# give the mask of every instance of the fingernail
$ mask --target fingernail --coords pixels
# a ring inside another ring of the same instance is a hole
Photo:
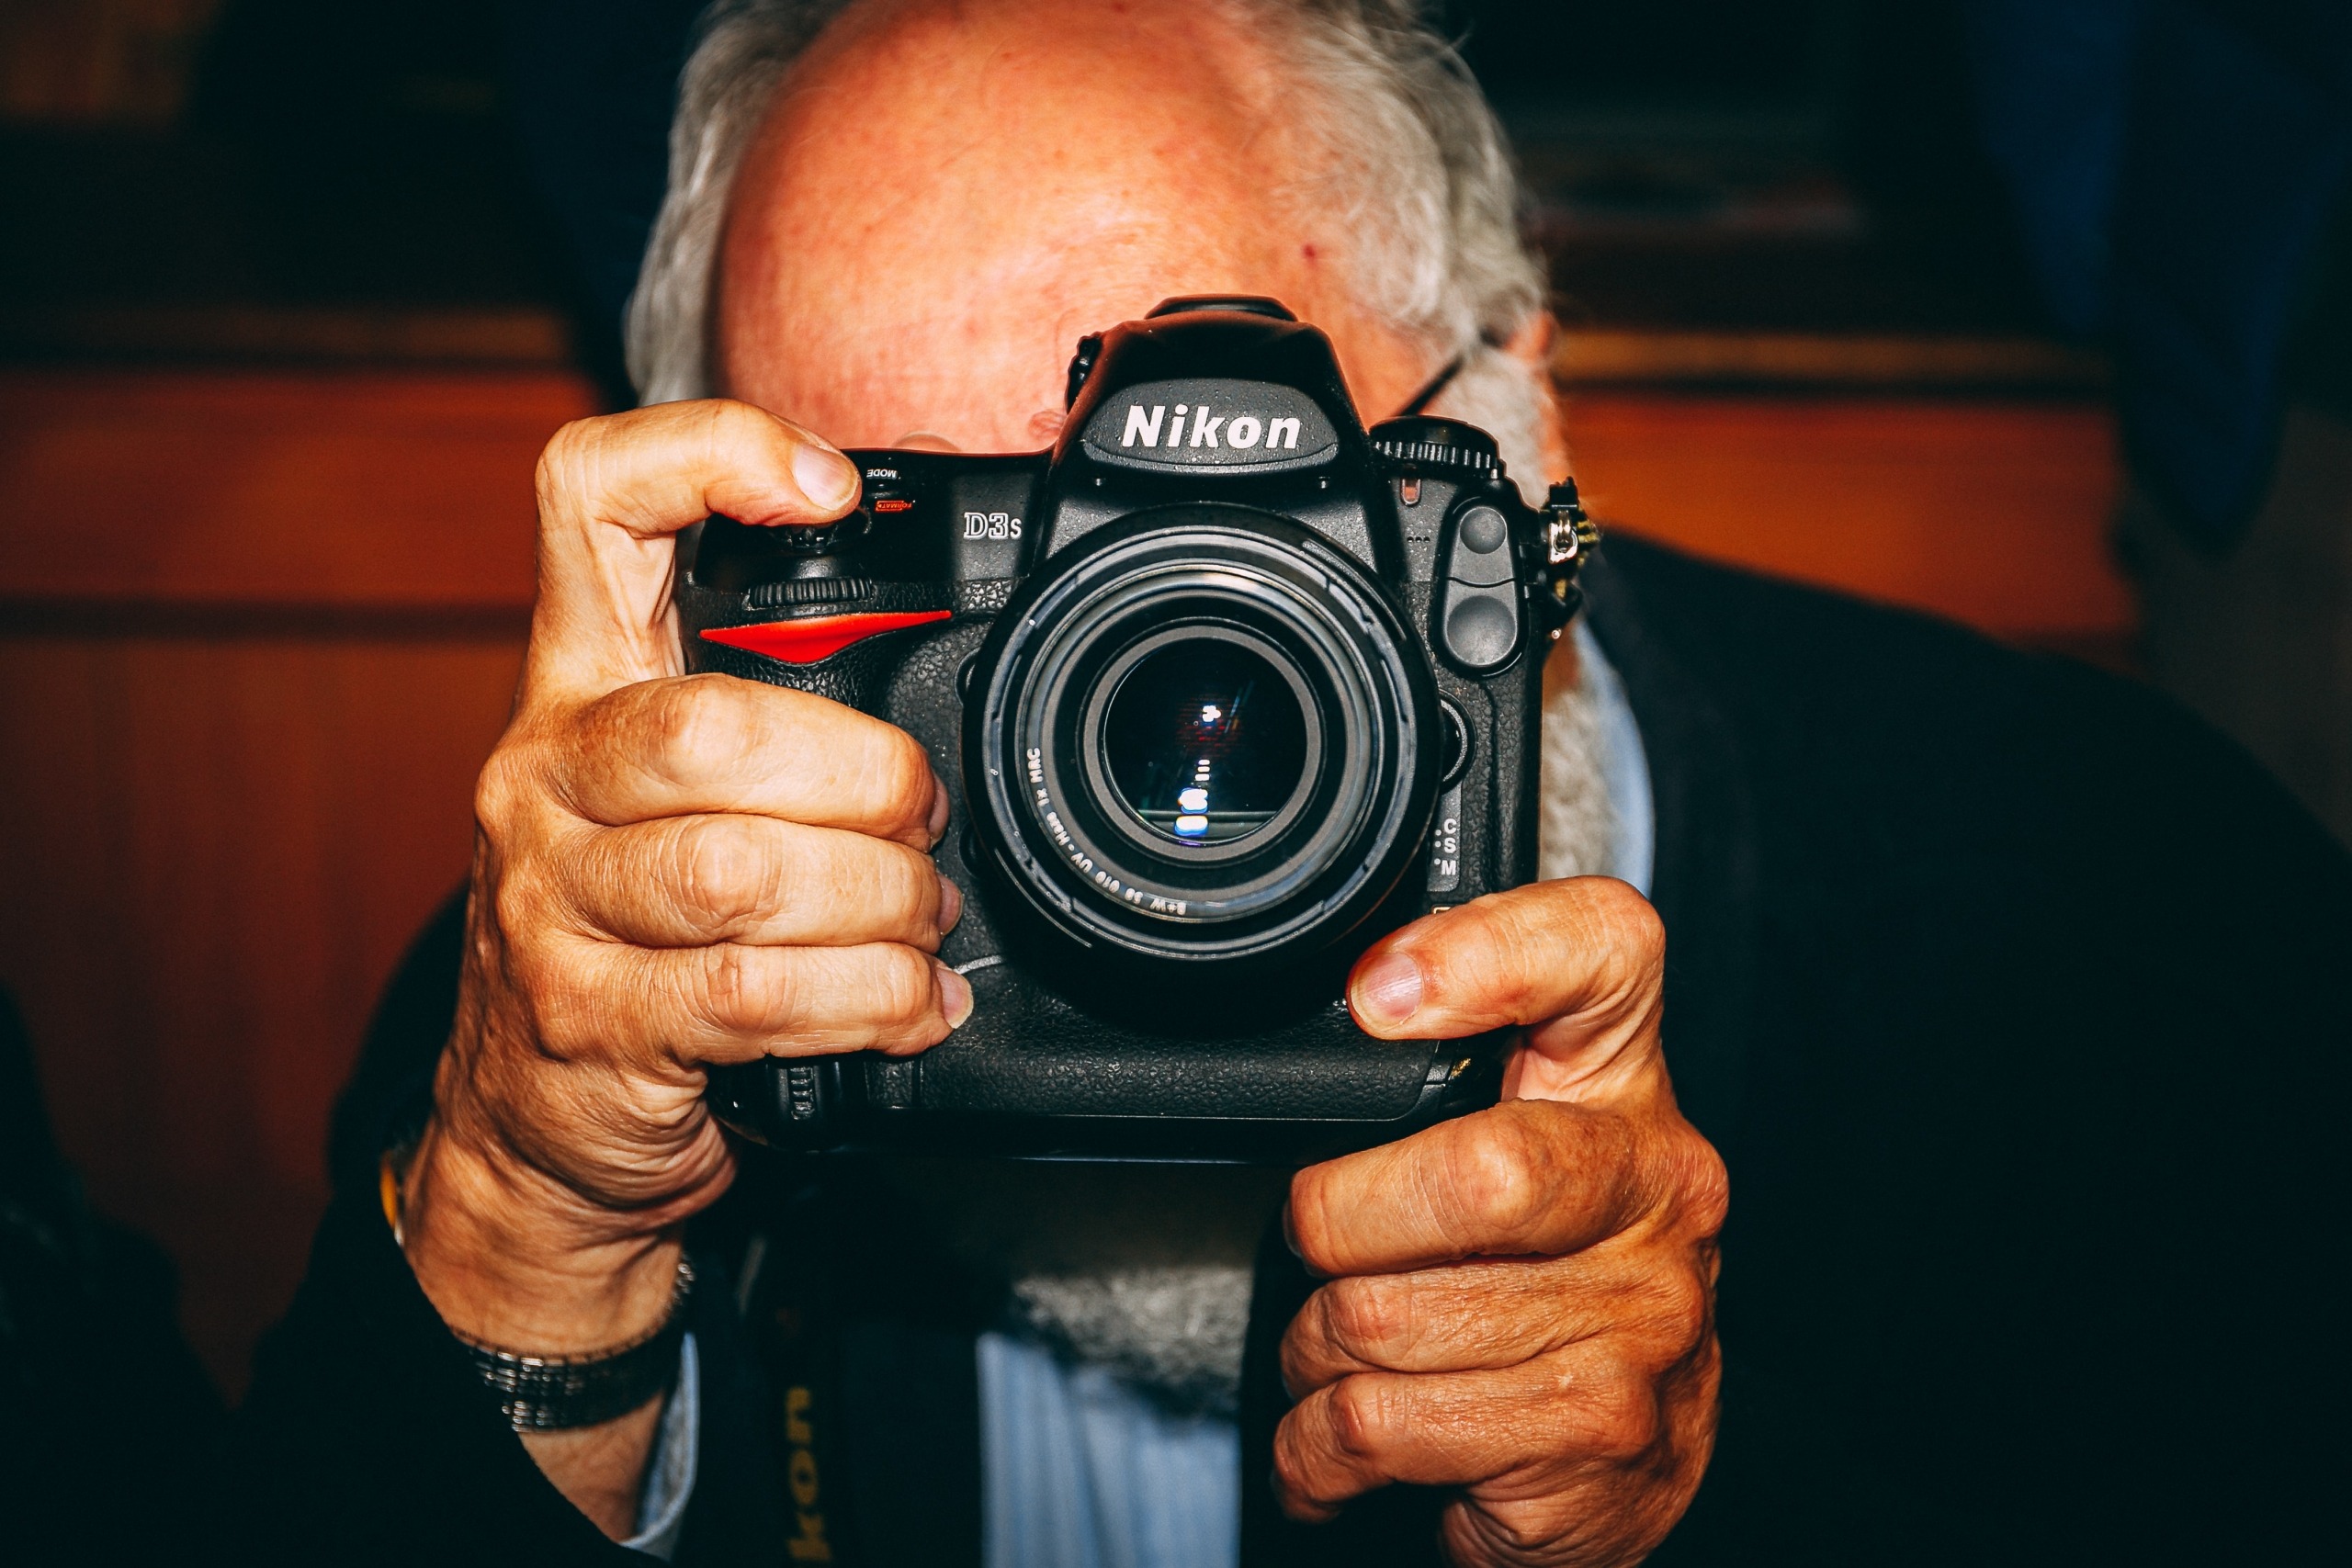
[[[816,505],[828,509],[844,506],[855,496],[861,481],[857,470],[842,456],[825,448],[804,446],[794,453],[791,463],[794,478],[806,497]]]
[[[971,1016],[974,1006],[973,993],[967,980],[945,965],[934,963],[944,1013],[951,1029],[961,1027]]]
[[[932,842],[935,845],[944,836],[950,818],[950,801],[944,784],[935,784],[934,798],[928,823],[928,829]]]
[[[1390,952],[1360,972],[1351,989],[1351,1004],[1361,1019],[1385,1025],[1398,1025],[1410,1019],[1419,1007],[1423,990],[1423,976],[1417,964],[1405,953]]]
[[[964,901],[960,889],[951,879],[940,877],[941,897],[937,922],[939,931],[943,935],[953,930],[960,918]]]

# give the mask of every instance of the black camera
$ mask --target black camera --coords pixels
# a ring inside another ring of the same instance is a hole
[[[1595,539],[1567,485],[1540,512],[1521,502],[1487,434],[1456,422],[1415,416],[1362,428],[1326,336],[1270,299],[1182,299],[1081,344],[1069,372],[1069,416],[1051,452],[1004,456],[862,450],[859,507],[826,527],[761,527],[713,516],[682,542],[675,592],[688,666],[814,692],[889,720],[922,741],[955,799],[937,863],[967,894],[964,915],[940,953],[976,993],[969,1022],[927,1054],[779,1060],[713,1074],[713,1106],[740,1133],[790,1149],[897,1147],[1160,1159],[1307,1158],[1386,1140],[1497,1098],[1503,1040],[1381,1043],[1355,1028],[1341,996],[1347,968],[1373,940],[1411,919],[1533,877],[1541,663],[1577,605],[1576,570]]]

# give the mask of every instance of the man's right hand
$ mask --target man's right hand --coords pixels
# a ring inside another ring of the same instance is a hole
[[[708,1066],[858,1049],[914,1053],[938,1042],[969,1013],[970,988],[933,956],[961,904],[926,853],[944,829],[948,799],[920,745],[894,727],[819,697],[720,675],[684,676],[671,592],[673,534],[713,512],[755,525],[816,524],[843,514],[856,500],[858,474],[845,457],[808,433],[741,402],[673,403],[567,426],[538,465],[539,588],[518,705],[477,789],[478,836],[457,1025],[436,1076],[434,1115],[412,1168],[403,1214],[411,1265],[445,1321],[471,1338],[530,1353],[586,1353],[633,1340],[667,1311],[684,1219],[716,1198],[732,1175],[729,1149],[701,1098]],[[533,1438],[542,1467],[610,1533],[624,1534],[644,1445],[616,1432]],[[617,1441],[620,1451],[584,1468],[562,1460]]]

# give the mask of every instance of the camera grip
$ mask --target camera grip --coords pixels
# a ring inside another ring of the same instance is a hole
[[[1495,1103],[1510,1037],[1508,1031],[1456,1042],[1388,1042],[1363,1035],[1342,1009],[1326,1008],[1247,1035],[1221,1037],[1159,1034],[1083,1010],[1001,964],[972,974],[978,1006],[971,1024],[917,1057],[824,1056],[721,1068],[711,1075],[712,1108],[731,1129],[779,1149],[808,1153],[903,1148],[1114,1160],[1181,1158],[1246,1163],[1302,1163],[1389,1141],[1437,1122]]]
[[[882,715],[888,685],[903,660],[902,637],[897,634],[946,621],[952,610],[934,585],[842,581],[856,597],[771,608],[758,603],[759,594],[728,592],[682,583],[675,593],[686,672],[719,672],[816,694],[870,714]]]
[[[673,589],[687,673],[721,673],[819,695],[875,716],[888,717],[890,688],[910,667],[904,632],[949,626],[953,611],[947,585],[837,579],[803,580],[742,592],[707,588],[684,577]],[[721,1122],[741,1136],[790,1147],[829,1147],[841,1141],[845,1122],[863,1104],[864,1079],[854,1063],[836,1058],[752,1063],[712,1070],[707,1099]],[[805,656],[791,659],[758,650],[761,644]],[[934,663],[939,655],[926,651],[918,661]],[[952,688],[952,674],[936,682]]]

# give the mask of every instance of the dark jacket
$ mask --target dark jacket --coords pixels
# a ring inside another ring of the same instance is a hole
[[[207,1478],[203,1462],[227,1417],[220,1398],[178,1330],[175,1271],[160,1247],[94,1212],[51,1129],[29,1037],[11,995],[0,988],[0,1558],[10,1562],[160,1562],[184,1556],[192,1521],[203,1517]],[[139,1506],[123,1506],[126,1476],[138,1477]]]
[[[2154,694],[2068,662],[2010,651],[1951,626],[1712,568],[1620,541],[1592,580],[1593,626],[1623,678],[1645,745],[1657,801],[1656,898],[1668,932],[1667,1047],[1684,1107],[1725,1155],[1734,1186],[1719,1304],[1726,1368],[1719,1447],[1697,1502],[1657,1562],[2238,1562],[2299,1555],[2329,1538],[2341,1476],[2345,1060],[2352,1037],[2352,862],[2245,756]],[[415,1287],[378,1213],[371,1175],[389,1107],[422,1080],[449,1021],[458,936],[445,917],[397,981],[338,1136],[339,1190],[295,1307],[263,1348],[240,1430],[242,1528],[295,1557],[584,1563],[621,1557],[538,1476]],[[858,1188],[814,1171],[758,1171],[695,1235],[707,1276],[725,1280],[747,1225],[781,1243],[744,1318],[724,1288],[699,1296],[707,1399],[702,1463],[680,1562],[780,1562],[793,1521],[769,1417],[777,1377],[817,1388],[826,1528],[873,1563],[977,1562],[979,1511],[972,1337],[987,1307]],[[1261,1484],[1282,1400],[1267,1354],[1307,1286],[1278,1245],[1261,1257],[1244,1394],[1245,1555],[1250,1562],[1432,1562],[1433,1497],[1392,1490],[1321,1530],[1282,1525]]]

